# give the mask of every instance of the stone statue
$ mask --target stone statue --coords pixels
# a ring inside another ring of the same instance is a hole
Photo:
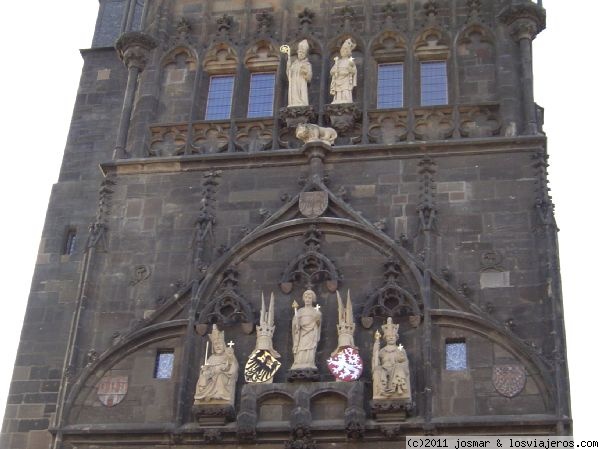
[[[386,343],[386,347],[380,348],[380,342],[381,334],[377,330],[375,337],[372,360],[373,384],[373,399],[403,399],[407,401],[411,401],[410,377],[409,364],[405,349],[400,345],[396,346],[398,335],[397,336],[399,325],[394,325],[390,316],[386,324],[382,326],[383,334]]]
[[[195,404],[212,403],[227,403],[233,405],[235,398],[235,388],[238,375],[238,363],[235,356],[232,341],[226,347],[224,339],[224,332],[218,330],[217,326],[213,324],[213,328],[209,336],[212,346],[212,354],[207,359],[205,356],[205,363],[201,368],[194,398]]]
[[[275,374],[281,366],[280,362],[276,360],[281,355],[273,348],[273,335],[276,327],[275,322],[274,297],[272,292],[268,310],[265,306],[264,293],[262,297],[260,316],[260,324],[256,327],[257,335],[256,346],[249,358],[244,371],[245,380],[250,383],[272,383]]]
[[[316,299],[316,294],[311,290],[306,290],[303,294],[304,307],[299,309],[295,308],[292,324],[293,349],[294,361],[291,370],[300,370],[309,369],[316,370],[315,359],[317,345],[320,339],[322,315],[318,307],[312,307]]]
[[[332,104],[345,103],[353,103],[352,92],[353,88],[357,86],[357,71],[352,54],[352,50],[356,47],[356,43],[351,39],[347,39],[342,45],[340,49],[340,57],[335,57],[333,66],[330,71],[331,78],[330,93],[333,97]]]
[[[303,40],[298,44],[297,57],[292,63],[288,46],[286,54],[288,55],[286,72],[288,79],[288,107],[305,106],[309,106],[308,95],[308,89],[307,84],[312,80],[312,66],[308,59],[309,45],[307,40]]]
[[[322,141],[329,144],[329,145],[333,145],[337,137],[337,133],[334,128],[320,127],[318,125],[310,124],[304,124],[302,123],[297,125],[296,132],[296,137],[304,143],[316,141]]]

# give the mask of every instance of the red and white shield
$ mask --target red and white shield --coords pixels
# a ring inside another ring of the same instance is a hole
[[[109,376],[102,379],[98,385],[97,395],[102,404],[108,407],[112,407],[120,403],[126,395],[128,390],[128,376]]]
[[[356,348],[349,346],[345,346],[338,349],[338,350],[332,357],[327,360],[327,364],[328,368],[335,378],[340,381],[350,382],[359,379],[362,373],[364,364]]]

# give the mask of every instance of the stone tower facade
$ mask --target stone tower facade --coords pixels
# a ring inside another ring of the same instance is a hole
[[[548,186],[543,111],[533,99],[532,41],[546,26],[541,0],[324,0],[102,0],[93,46],[83,52],[84,68],[59,180],[53,189],[11,387],[0,445],[10,449],[179,448],[220,445],[323,449],[337,445],[396,448],[405,435],[460,434],[570,434],[571,424],[555,219]]]

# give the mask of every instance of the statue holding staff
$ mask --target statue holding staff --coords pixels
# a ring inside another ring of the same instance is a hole
[[[309,106],[308,95],[308,88],[307,84],[312,80],[312,66],[308,59],[309,45],[306,39],[298,44],[297,56],[292,63],[289,46],[285,45],[281,46],[280,51],[288,56],[286,69],[286,73],[288,78],[288,107],[305,106]]]

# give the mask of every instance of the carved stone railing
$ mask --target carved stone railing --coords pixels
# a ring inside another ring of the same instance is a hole
[[[356,116],[354,120],[361,120],[367,135],[361,138],[358,134],[344,140],[342,135],[336,141],[337,145],[367,144],[392,145],[404,142],[427,141],[467,138],[483,138],[501,135],[512,135],[510,124],[503,126],[498,103],[487,104],[422,107],[411,109],[381,109],[368,111],[365,117]],[[166,157],[196,154],[212,154],[238,152],[254,153],[282,148],[300,148],[302,143],[294,137],[294,128],[287,127],[284,120],[277,120],[273,117],[259,119],[240,119],[217,121],[199,121],[190,123],[156,124],[149,126],[150,141],[146,157]],[[354,127],[358,129],[359,121]]]

